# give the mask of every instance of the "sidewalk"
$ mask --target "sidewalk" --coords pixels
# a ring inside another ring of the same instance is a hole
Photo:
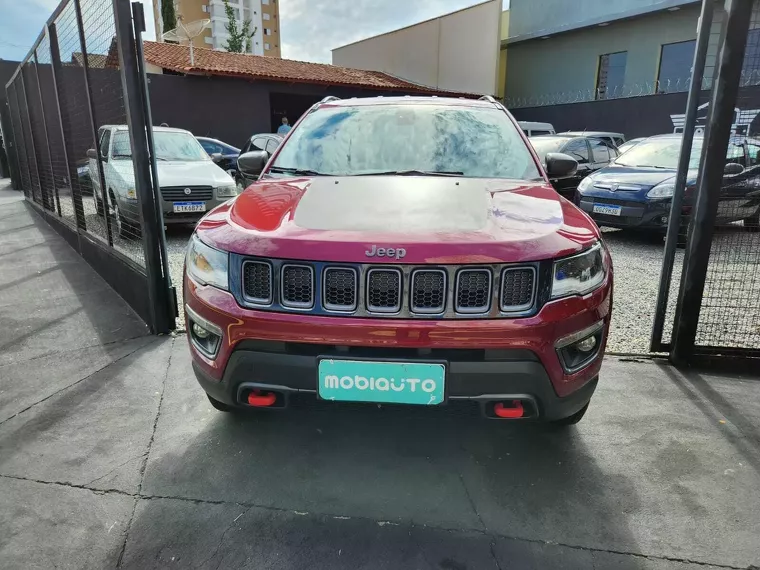
[[[412,409],[308,404],[283,413],[236,416],[213,411],[193,377],[184,337],[152,337],[134,314],[44,221],[0,182],[0,537],[0,568],[293,568],[590,569],[692,569],[760,567],[760,380],[680,371],[651,361],[607,358],[598,392],[585,419],[575,428],[560,433],[538,425],[487,422],[465,408]]]

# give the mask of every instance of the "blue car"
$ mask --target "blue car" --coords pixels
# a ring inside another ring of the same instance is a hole
[[[229,173],[234,177],[237,166],[237,159],[241,150],[219,140],[207,137],[196,137],[196,138],[209,155],[222,154],[222,160],[216,163],[218,166]]]
[[[634,228],[664,234],[667,228],[682,137],[681,133],[649,137],[620,156],[608,166],[581,180],[575,196],[575,203],[593,218],[598,225],[616,228]],[[729,142],[723,183],[716,191],[720,193],[717,224],[724,224],[741,220],[748,229],[756,231],[760,228],[760,140],[735,136]],[[703,140],[703,135],[695,135],[691,154],[683,210],[682,214],[689,214],[694,204],[696,182]]]

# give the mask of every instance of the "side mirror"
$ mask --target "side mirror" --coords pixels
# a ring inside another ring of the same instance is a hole
[[[217,164],[225,159],[221,153],[213,153],[209,156],[213,162]]]
[[[89,149],[86,151],[86,155],[89,159],[93,159],[96,160],[99,158],[98,153],[95,149]]]
[[[740,174],[744,171],[744,167],[737,163],[727,163],[724,168],[724,174],[729,175],[733,175]]]
[[[237,160],[238,170],[245,175],[250,176],[258,176],[263,170],[269,158],[269,154],[265,151],[258,150],[245,153],[240,155]]]
[[[547,174],[550,179],[558,179],[567,178],[574,175],[576,173],[578,166],[578,162],[567,154],[561,153],[547,153],[546,158],[546,170]]]

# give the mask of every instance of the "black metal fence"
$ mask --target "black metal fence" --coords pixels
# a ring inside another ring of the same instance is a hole
[[[710,79],[712,88],[707,102],[697,88],[690,94],[684,121],[684,137],[666,244],[651,348],[655,351],[669,351],[673,361],[687,363],[716,355],[760,357],[760,176],[760,139],[753,136],[753,124],[760,113],[757,89],[742,81],[748,70],[760,69],[760,0],[735,0],[726,3],[726,11],[715,14],[722,21],[710,31],[714,3],[705,0],[694,69]],[[718,43],[718,52],[714,62],[700,58],[699,44]],[[681,265],[678,247],[684,247]]]
[[[176,308],[166,262],[162,220],[155,168],[150,159],[152,136],[140,33],[144,30],[143,5],[125,0],[64,0],[53,13],[33,48],[5,87],[21,185],[27,199],[46,215],[49,220],[146,321],[156,333],[173,329]]]

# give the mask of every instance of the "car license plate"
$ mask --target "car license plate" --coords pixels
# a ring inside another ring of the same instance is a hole
[[[612,205],[594,204],[592,212],[602,214],[616,216],[621,216],[621,212],[622,208],[618,205]]]
[[[445,365],[437,363],[413,363],[358,361],[328,359],[321,359],[318,366],[318,392],[321,399],[338,401],[369,402],[426,405],[436,405],[442,403],[444,399]]]
[[[173,202],[173,212],[176,213],[199,212],[206,212],[206,206],[205,202]]]

